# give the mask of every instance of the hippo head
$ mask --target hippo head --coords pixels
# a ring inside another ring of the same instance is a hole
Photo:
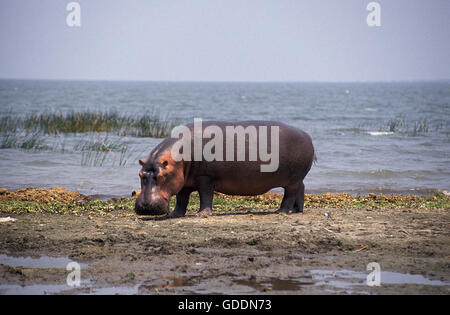
[[[139,174],[141,185],[141,192],[137,198],[135,204],[135,212],[139,215],[160,215],[169,213],[169,201],[171,196],[178,193],[182,188],[184,184],[183,162],[175,162],[172,158],[169,152],[153,156],[151,153],[146,161],[138,160],[142,167]]]

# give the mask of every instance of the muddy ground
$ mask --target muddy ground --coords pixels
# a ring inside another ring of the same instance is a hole
[[[393,207],[373,208],[307,207],[304,213],[287,215],[273,213],[276,208],[218,211],[207,218],[195,216],[195,212],[190,210],[185,218],[167,219],[160,217],[138,217],[128,209],[113,209],[104,216],[51,213],[0,213],[2,218],[9,216],[17,220],[0,223],[0,253],[2,257],[31,256],[67,257],[74,261],[88,265],[81,272],[82,285],[78,288],[64,286],[69,272],[62,268],[38,268],[14,266],[0,263],[0,293],[12,293],[6,290],[14,285],[24,288],[33,285],[61,285],[55,293],[68,294],[95,293],[182,294],[337,294],[341,293],[364,294],[450,294],[450,208],[404,208]],[[421,275],[430,283],[390,283],[382,274],[380,286],[367,286],[367,265],[371,262],[379,263],[382,273],[387,271],[405,275]]]

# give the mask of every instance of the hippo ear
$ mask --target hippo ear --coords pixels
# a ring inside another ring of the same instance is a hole
[[[141,160],[139,160],[139,164],[142,166],[144,166],[145,162]]]

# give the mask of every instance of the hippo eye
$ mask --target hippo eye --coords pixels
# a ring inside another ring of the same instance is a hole
[[[164,161],[162,164],[163,168],[166,168],[168,164],[168,161]]]

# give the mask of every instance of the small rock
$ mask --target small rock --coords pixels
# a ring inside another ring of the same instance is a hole
[[[136,217],[134,221],[136,223],[139,225],[145,225],[145,222],[142,220]]]
[[[17,220],[14,218],[12,218],[8,216],[9,217],[1,218],[0,219],[0,223],[9,222],[13,222]]]

